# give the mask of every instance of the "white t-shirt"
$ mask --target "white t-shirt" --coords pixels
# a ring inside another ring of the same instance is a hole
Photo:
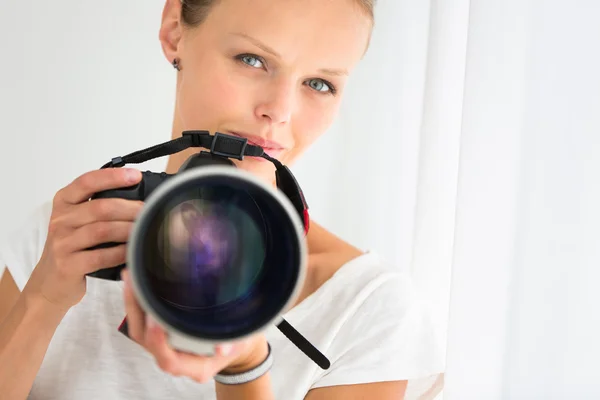
[[[332,361],[329,370],[322,370],[294,345],[274,325],[265,332],[275,358],[270,379],[277,400],[302,400],[311,388],[393,380],[409,380],[406,399],[432,399],[441,388],[443,364],[441,345],[411,283],[410,278],[387,265],[375,253],[370,252],[347,263],[315,292],[283,316]],[[55,332],[29,396],[33,400],[43,400],[215,399],[214,382],[200,384],[184,377],[173,377],[158,368],[152,355],[116,330],[125,315],[122,292],[122,282],[87,279],[87,291],[82,301],[70,309]],[[51,203],[46,203],[19,229],[11,234],[0,249],[0,276],[6,264],[20,290],[24,287],[43,250],[51,211]]]

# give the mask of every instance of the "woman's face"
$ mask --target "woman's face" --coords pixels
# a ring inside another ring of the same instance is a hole
[[[176,104],[173,136],[178,138],[183,130],[206,130],[240,135],[263,147],[267,153],[287,165],[291,165],[329,127],[337,112],[348,76],[366,50],[371,30],[371,20],[353,0],[219,0],[200,26],[186,30],[179,21],[181,2],[168,0],[165,7],[160,37],[167,60],[178,59],[181,67],[177,80]],[[247,157],[242,161],[235,160],[237,166],[254,173],[272,182],[274,169],[272,164],[264,159]],[[191,154],[191,150],[177,154],[179,164]]]

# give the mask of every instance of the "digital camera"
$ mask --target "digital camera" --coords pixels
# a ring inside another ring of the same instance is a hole
[[[175,174],[144,172],[140,183],[130,187],[97,193],[91,198],[119,198],[145,201],[137,217],[127,243],[127,263],[88,274],[92,278],[120,280],[120,271],[127,266],[138,303],[166,330],[171,345],[177,349],[198,354],[212,354],[216,343],[238,340],[281,322],[282,316],[294,303],[304,282],[307,259],[305,236],[308,229],[308,209],[300,187],[287,167],[265,154],[262,148],[250,145],[246,139],[219,133],[212,135],[207,131],[185,131],[181,138],[122,157],[116,157],[102,168],[121,167],[128,163],[140,163],[159,156],[175,153],[189,147],[204,147],[211,150],[192,154]],[[231,159],[242,159],[248,155],[265,158],[276,165],[276,188],[237,166]],[[94,248],[117,245],[106,243]]]

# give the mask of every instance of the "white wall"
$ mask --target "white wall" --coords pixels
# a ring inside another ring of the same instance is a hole
[[[600,67],[600,4],[596,1],[540,1],[507,0],[502,2],[471,2],[470,23],[461,154],[461,162],[450,315],[445,400],[486,399],[600,399],[600,344],[599,284],[600,280]]]
[[[0,42],[3,53],[0,68],[0,181],[2,185],[2,206],[0,210],[0,235],[4,235],[39,203],[50,199],[56,191],[81,173],[98,168],[113,157],[167,140],[170,134],[174,79],[172,69],[162,55],[158,40],[158,29],[163,2],[146,0],[129,2],[108,1],[88,2],[44,1],[2,2],[0,16]],[[147,163],[157,169],[163,168],[164,160]]]

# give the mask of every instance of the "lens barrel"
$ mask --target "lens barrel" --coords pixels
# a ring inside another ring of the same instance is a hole
[[[243,170],[226,166],[204,166],[183,171],[158,186],[148,198],[134,225],[128,244],[127,264],[137,297],[142,307],[173,335],[188,343],[205,342],[201,345],[186,345],[188,352],[203,348],[207,344],[243,338],[279,321],[280,316],[291,307],[303,284],[306,267],[306,249],[302,223],[290,201],[278,190]]]

